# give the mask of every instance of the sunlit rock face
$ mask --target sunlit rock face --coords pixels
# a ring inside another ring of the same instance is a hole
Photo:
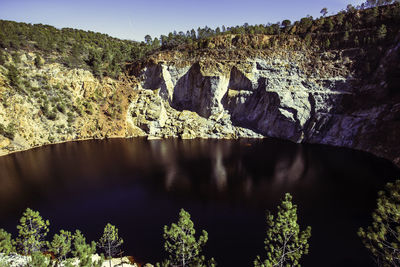
[[[183,139],[206,138],[212,138],[235,139],[241,137],[261,138],[261,135],[249,129],[233,125],[231,121],[230,116],[226,111],[222,109],[206,118],[199,115],[198,113],[185,109],[181,111],[171,107],[169,103],[161,98],[156,91],[139,89],[137,94],[129,106],[126,120],[131,128],[136,128],[136,132],[140,132],[140,136],[147,136],[151,138],[158,138],[179,137]]]
[[[152,66],[144,70],[142,77],[142,87],[149,89],[160,89],[160,96],[178,110],[191,110],[203,117],[208,118],[213,115],[225,111],[229,113],[233,124],[252,129],[266,136],[289,139],[296,142],[306,141],[318,133],[322,124],[328,120],[320,114],[334,113],[344,94],[349,94],[345,77],[311,78],[297,65],[287,60],[258,59],[248,60],[235,65],[225,72],[211,71],[205,66],[198,62],[194,63],[191,67],[185,67],[177,71],[177,67],[161,64]]]
[[[182,59],[172,59],[155,62],[144,68],[139,76],[142,88],[156,90],[159,96],[175,110],[189,110],[207,119],[221,113],[229,114],[229,118],[233,125],[250,129],[265,136],[286,139],[296,142],[306,142],[348,147],[369,151],[400,163],[398,153],[400,146],[392,137],[395,132],[399,134],[400,122],[394,118],[400,116],[400,110],[387,95],[387,85],[380,80],[393,63],[393,56],[400,48],[399,44],[387,52],[378,71],[382,74],[368,84],[356,77],[350,63],[356,58],[343,57],[341,50],[334,53],[309,54],[300,52],[277,54],[272,57],[256,57],[233,61],[216,59],[189,61],[182,65]],[[381,129],[387,129],[392,133],[387,136]],[[380,97],[379,103],[374,101]]]

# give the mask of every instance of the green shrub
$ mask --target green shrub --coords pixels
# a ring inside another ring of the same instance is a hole
[[[7,256],[8,255],[12,252],[16,251],[15,250],[14,244],[12,238],[11,239],[11,234],[7,233],[4,229],[0,229],[0,253],[2,253]]]
[[[12,54],[12,60],[14,64],[18,64],[21,63],[21,59],[19,53],[15,52]]]
[[[16,130],[16,124],[12,122],[11,123],[10,122],[6,128],[4,125],[0,124],[0,134],[12,140],[15,138]]]
[[[72,240],[72,234],[68,231],[61,230],[59,234],[55,234],[53,238],[53,240],[50,244],[49,249],[50,247],[50,251],[54,253],[54,255],[58,261],[59,262],[63,260],[66,260],[66,256],[71,252]]]
[[[20,74],[17,68],[13,65],[10,65],[6,68],[8,68],[7,77],[11,86],[15,87],[19,87],[20,85]]]
[[[93,114],[93,107],[91,103],[90,102],[86,102],[82,105],[85,107],[85,112],[90,115]]]
[[[41,68],[44,64],[44,59],[38,54],[37,54],[34,60],[34,63],[37,68]]]
[[[86,243],[86,239],[79,230],[76,230],[73,237],[74,242],[73,240],[74,249],[72,252],[73,255],[79,259],[79,266],[84,267],[101,267],[104,260],[103,256],[99,261],[93,262],[92,257],[92,255],[96,253],[96,243],[93,241],[89,244]]]
[[[68,119],[67,120],[68,124],[72,124],[75,120],[75,117],[73,113],[72,112],[68,112],[67,115]]]
[[[58,103],[57,106],[57,110],[64,114],[66,113],[66,107],[64,103]]]
[[[4,65],[8,60],[7,56],[6,55],[3,51],[0,51],[0,65]]]
[[[56,120],[57,118],[57,109],[55,108],[50,108],[49,103],[46,99],[41,107],[41,109],[45,117],[50,120]]]
[[[36,251],[31,254],[31,259],[28,263],[27,266],[30,267],[48,267],[50,262],[50,256],[48,255],[43,255],[42,252],[38,251]]]

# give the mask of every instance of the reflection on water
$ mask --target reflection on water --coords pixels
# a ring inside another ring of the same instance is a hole
[[[79,228],[92,240],[98,239],[104,224],[110,221],[118,226],[125,241],[125,252],[145,261],[156,261],[162,257],[162,226],[176,220],[179,209],[183,207],[191,213],[197,229],[206,229],[211,236],[205,252],[217,259],[221,266],[250,266],[256,254],[264,254],[265,211],[274,209],[285,192],[291,192],[298,207],[301,225],[312,225],[312,232],[310,255],[303,259],[306,266],[337,266],[371,266],[372,262],[356,235],[357,227],[369,224],[369,216],[375,205],[376,192],[388,181],[400,174],[390,163],[360,152],[323,146],[300,145],[271,139],[261,140],[161,140],[147,141],[143,139],[124,140],[114,139],[105,141],[75,142],[45,147],[0,158],[0,226],[14,233],[19,216],[27,206],[34,208],[52,222],[52,232],[62,228],[70,230]]]
[[[130,176],[145,173],[150,170],[154,172],[163,172],[163,178],[166,192],[178,188],[194,189],[198,182],[209,184],[207,190],[222,192],[227,190],[228,184],[228,177],[235,177],[232,185],[243,189],[243,193],[249,194],[253,193],[253,179],[263,179],[273,186],[295,183],[302,179],[305,185],[304,178],[311,182],[317,174],[309,173],[305,176],[307,159],[302,145],[282,143],[281,151],[275,149],[261,152],[256,146],[262,145],[262,141],[256,140],[228,141],[209,141],[205,140],[189,141],[172,140],[165,141],[155,141],[149,142],[142,140],[126,141],[120,140],[76,142],[41,148],[0,158],[1,170],[0,190],[1,208],[0,212],[4,213],[14,207],[8,203],[26,203],[28,199],[44,197],[55,190],[61,190],[70,189],[78,185],[89,187],[110,182],[104,173],[117,173]],[[200,180],[194,179],[192,175],[199,176],[204,175]],[[236,181],[242,179],[242,183],[236,184]],[[253,166],[261,162],[263,166]],[[251,155],[252,151],[257,151],[255,155]],[[191,173],[197,169],[196,174]]]

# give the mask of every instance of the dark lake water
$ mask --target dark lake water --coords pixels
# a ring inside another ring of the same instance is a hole
[[[274,211],[286,191],[290,192],[298,208],[300,228],[311,225],[310,254],[303,258],[303,266],[373,266],[373,261],[357,236],[357,228],[370,224],[378,189],[382,189],[385,183],[400,177],[400,172],[391,163],[368,154],[346,149],[315,145],[303,145],[271,139],[257,140],[178,140],[112,139],[114,140],[74,142],[44,147],[14,154],[0,158],[0,226],[15,235],[18,221],[23,211],[28,207],[38,210],[43,217],[50,220],[51,234],[63,229],[70,230],[81,229],[89,240],[98,240],[106,223],[110,222],[118,227],[120,234],[125,241],[123,248],[126,255],[133,255],[138,261],[154,263],[164,257],[162,232],[164,225],[177,221],[179,209],[184,208],[191,214],[197,230],[206,229],[210,235],[204,253],[208,257],[214,257],[221,266],[252,266],[255,255],[265,256],[264,242],[266,227],[265,215],[267,210]]]

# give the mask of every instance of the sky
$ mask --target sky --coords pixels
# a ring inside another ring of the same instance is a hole
[[[100,0],[96,1],[90,0],[0,0],[0,19],[34,24],[39,23],[51,25],[60,28],[67,27],[104,33],[119,38],[139,41],[143,41],[146,34],[156,37],[175,31],[184,31],[206,26],[213,28],[224,25],[231,26],[242,25],[247,22],[251,25],[256,24],[276,23],[285,19],[295,21],[307,15],[315,17],[321,16],[320,12],[323,7],[328,8],[328,15],[336,13],[350,4],[357,5],[366,1],[356,0],[312,0],[308,1],[296,0],[164,0]]]

